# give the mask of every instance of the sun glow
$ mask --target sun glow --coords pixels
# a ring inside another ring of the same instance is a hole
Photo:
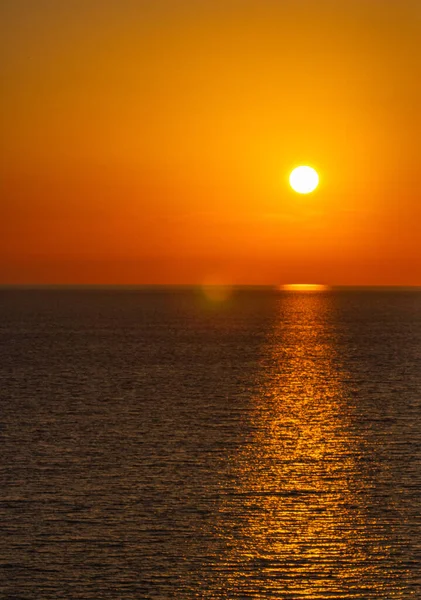
[[[301,284],[286,284],[281,286],[280,289],[284,291],[304,291],[308,292],[321,291],[325,291],[329,289],[329,286],[322,284],[307,284],[303,283]]]
[[[317,187],[319,183],[319,177],[316,171],[312,167],[306,166],[299,166],[292,171],[290,175],[289,180],[292,189],[298,193],[303,194],[307,194],[313,192]]]

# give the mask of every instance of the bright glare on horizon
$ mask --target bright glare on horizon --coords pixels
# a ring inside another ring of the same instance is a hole
[[[286,291],[325,291],[329,289],[329,286],[324,284],[307,284],[288,284],[282,285],[280,289]]]
[[[307,194],[313,192],[317,188],[319,181],[319,177],[316,171],[312,167],[306,166],[299,166],[292,171],[290,175],[289,180],[292,189],[298,193],[303,194]]]

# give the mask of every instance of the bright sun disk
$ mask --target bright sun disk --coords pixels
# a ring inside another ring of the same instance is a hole
[[[310,193],[314,191],[318,185],[319,181],[319,177],[316,171],[312,167],[306,166],[299,166],[292,171],[290,175],[289,180],[292,189],[298,193],[302,194],[306,194]]]

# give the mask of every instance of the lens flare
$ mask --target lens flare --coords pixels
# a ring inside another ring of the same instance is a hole
[[[213,276],[214,277],[209,277],[203,282],[202,286],[202,291],[206,299],[212,303],[222,303],[229,299],[232,294],[233,289],[231,284],[221,277]]]

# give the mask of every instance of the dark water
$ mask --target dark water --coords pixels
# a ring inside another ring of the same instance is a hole
[[[0,597],[18,599],[140,599],[195,598],[360,599],[421,598],[421,292],[364,292],[289,293],[238,291],[224,302],[211,302],[196,291],[28,291],[4,290],[0,292],[0,418],[1,450],[0,479]]]

